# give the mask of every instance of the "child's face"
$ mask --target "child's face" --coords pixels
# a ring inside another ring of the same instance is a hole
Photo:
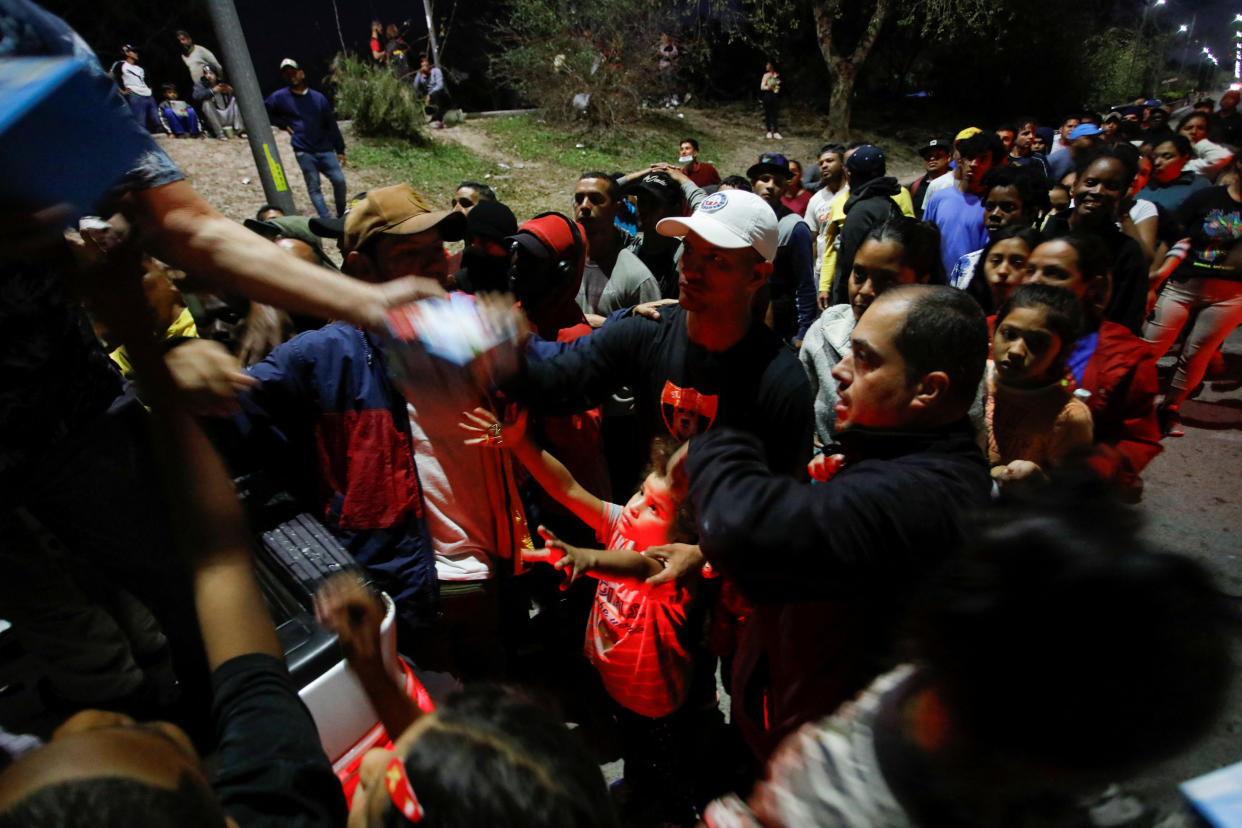
[[[1036,387],[1054,381],[1058,359],[1062,346],[1061,338],[1047,326],[1046,308],[1041,307],[1012,309],[997,325],[993,338],[993,357],[1000,382],[1013,387]]]
[[[625,506],[618,527],[625,536],[634,542],[637,548],[642,549],[663,544],[668,542],[669,529],[673,521],[676,505],[672,497],[668,481],[665,477],[652,473],[644,481],[640,490],[633,495]]]
[[[167,100],[176,100],[178,97],[178,92],[174,89],[164,89],[164,95]]]

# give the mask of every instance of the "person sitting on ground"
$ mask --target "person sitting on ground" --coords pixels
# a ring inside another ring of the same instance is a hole
[[[136,277],[108,279],[105,322],[129,351],[155,416],[151,419],[155,455],[161,462],[187,568],[193,579],[193,598],[211,677],[219,745],[210,777],[185,731],[167,722],[136,723],[130,716],[98,710],[82,711],[61,725],[47,745],[27,755],[0,774],[0,827],[67,828],[105,824],[211,826],[344,825],[347,810],[339,781],[323,751],[315,725],[286,669],[282,647],[252,569],[250,530],[225,467],[182,404],[151,337],[144,295]]]
[[[1211,186],[1210,182],[1203,176],[1186,167],[1193,158],[1191,143],[1185,135],[1174,134],[1153,145],[1152,152],[1153,172],[1147,184],[1136,197],[1153,202],[1167,211],[1175,213],[1184,201],[1193,193]]]
[[[691,797],[684,777],[690,760],[693,735],[687,731],[688,719],[676,716],[688,699],[693,673],[693,629],[686,623],[697,585],[695,578],[671,581],[652,588],[644,582],[665,568],[658,559],[641,554],[647,549],[672,543],[694,543],[694,529],[682,491],[675,493],[664,469],[677,444],[659,440],[652,446],[652,460],[640,488],[623,504],[605,502],[582,487],[558,460],[532,440],[526,429],[527,412],[519,411],[514,422],[502,424],[491,411],[481,408],[465,413],[462,425],[470,444],[503,449],[512,453],[542,487],[592,529],[604,549],[582,549],[563,542],[545,527],[538,527],[546,547],[524,555],[527,561],[544,561],[565,572],[564,590],[585,575],[599,580],[586,630],[585,653],[598,672],[621,724],[625,780],[632,789],[632,800],[667,820],[682,821],[690,816]]]
[[[1096,236],[1073,233],[1039,244],[1027,258],[1024,281],[1066,288],[1079,297],[1085,328],[1068,359],[1068,367],[1077,387],[1090,395],[1084,400],[1092,413],[1094,449],[1088,463],[1094,472],[1116,489],[1120,497],[1132,503],[1141,499],[1143,484],[1140,473],[1162,450],[1155,403],[1158,386],[1155,361],[1148,344],[1121,325],[1103,318],[1103,310],[1110,292],[1109,250]]]
[[[321,624],[337,634],[343,651],[394,744],[391,749],[373,749],[364,755],[359,771],[359,781],[349,811],[348,828],[372,828],[416,824],[431,826],[528,826],[532,828],[620,828],[599,768],[579,739],[542,705],[515,690],[485,684],[469,686],[425,712],[398,688],[383,665],[380,629],[384,611],[376,596],[352,574],[343,574],[328,582],[319,593],[316,610]]]
[[[1185,116],[1179,123],[1177,129],[1178,134],[1185,135],[1191,144],[1192,158],[1183,169],[1200,174],[1211,182],[1215,182],[1220,174],[1228,169],[1233,158],[1233,152],[1208,139],[1211,120],[1207,113],[1195,111]]]
[[[682,172],[700,188],[704,188],[721,184],[722,179],[718,171],[712,164],[699,161],[700,148],[697,139],[691,138],[683,138],[680,143],[678,162],[683,165]]]
[[[225,81],[219,71],[213,66],[209,64],[203,67],[203,74],[195,83],[192,95],[202,109],[204,118],[217,138],[227,139],[234,136],[243,137],[247,134],[233,87]]]
[[[1189,558],[1151,549],[1139,535],[1133,515],[1099,492],[1074,482],[1041,489],[990,514],[961,559],[938,575],[907,624],[907,663],[875,680],[863,694],[831,716],[807,725],[782,743],[747,803],[734,796],[711,803],[704,817],[708,828],[755,828],[774,825],[917,826],[1077,825],[1087,822],[1079,800],[1099,791],[1101,780],[1121,779],[1184,751],[1208,733],[1224,707],[1234,669],[1229,647],[1236,624],[1206,569]]]
[[[413,84],[415,93],[421,95],[433,129],[442,128],[444,116],[449,104],[449,97],[442,70],[439,66],[433,66],[427,55],[421,55],[419,68],[414,75]]]
[[[810,327],[798,356],[807,376],[814,399],[816,441],[824,447],[834,442],[836,414],[835,407],[839,399],[833,369],[850,351],[851,335],[857,322],[876,298],[892,287],[904,284],[944,284],[939,255],[939,232],[935,225],[900,215],[872,229],[856,255],[848,283],[848,303],[829,307]]]
[[[758,439],[733,428],[717,428],[691,439],[670,462],[674,474],[681,465],[699,521],[701,555],[755,602],[734,666],[732,719],[757,757],[763,758],[793,729],[838,707],[893,662],[895,626],[916,589],[941,560],[954,554],[965,535],[968,514],[988,503],[992,483],[967,414],[976,397],[988,356],[987,320],[971,297],[947,286],[902,285],[876,298],[851,333],[851,350],[832,372],[838,383],[836,438],[841,450],[835,476],[826,483],[809,484],[769,471]]]
[[[1066,379],[1067,361],[1082,330],[1082,313],[1077,296],[1062,288],[1031,284],[1020,286],[998,310],[992,342],[992,356],[986,376],[987,387],[985,440],[993,478],[1003,483],[1040,477],[1074,453],[1092,445],[1092,419],[1088,407],[1074,396]]]
[[[1042,238],[1034,228],[1015,224],[999,229],[991,238],[987,246],[981,251],[977,273],[967,292],[979,301],[986,314],[991,314],[1008,300],[1013,291],[1021,284],[1024,278],[1026,261],[1031,251],[1038,246]]]
[[[180,100],[175,84],[166,83],[161,85],[162,98],[158,106],[160,121],[165,131],[177,138],[196,137],[203,137],[199,124],[197,114],[186,102]]]

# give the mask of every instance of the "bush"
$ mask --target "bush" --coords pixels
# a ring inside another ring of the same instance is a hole
[[[426,119],[423,105],[410,84],[399,80],[385,68],[378,68],[345,54],[338,54],[332,64],[332,79],[336,89],[336,109],[339,117],[352,119],[354,134],[371,137],[391,137],[405,139],[417,144],[426,144],[429,140],[423,129]]]
[[[665,90],[658,69],[657,45],[661,32],[675,30],[676,21],[674,5],[653,0],[598,0],[586,5],[573,0],[510,0],[498,32],[501,48],[491,64],[492,78],[516,91],[523,100],[539,108],[546,119],[559,122],[580,121],[596,127],[609,128],[634,121],[645,98],[658,98]]]

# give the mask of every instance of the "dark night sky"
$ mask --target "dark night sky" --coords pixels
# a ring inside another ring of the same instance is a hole
[[[1168,0],[1163,7],[1153,7],[1149,15],[1149,26],[1159,26],[1162,31],[1177,32],[1179,25],[1188,25],[1194,20],[1193,42],[1190,52],[1191,56],[1200,53],[1205,42],[1219,60],[1222,68],[1232,72],[1234,48],[1233,33],[1242,29],[1236,28],[1232,22],[1236,14],[1242,11],[1242,0]],[[1185,47],[1182,34],[1174,38],[1171,54],[1177,57]]]

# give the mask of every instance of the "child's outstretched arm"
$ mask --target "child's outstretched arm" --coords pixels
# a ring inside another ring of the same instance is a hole
[[[493,413],[485,408],[479,407],[470,412],[464,412],[460,427],[471,436],[465,441],[469,445],[478,445],[509,450],[527,469],[544,490],[595,531],[599,532],[603,525],[603,501],[580,485],[565,466],[531,439],[526,430],[528,411],[521,409],[514,423],[501,423]]]
[[[561,586],[562,590],[566,589],[584,575],[615,582],[635,584],[643,583],[651,576],[663,570],[663,565],[659,560],[638,554],[631,550],[583,549],[564,543],[544,526],[539,526],[538,531],[545,541],[545,547],[524,554],[524,560],[547,563],[566,573],[566,579]]]

